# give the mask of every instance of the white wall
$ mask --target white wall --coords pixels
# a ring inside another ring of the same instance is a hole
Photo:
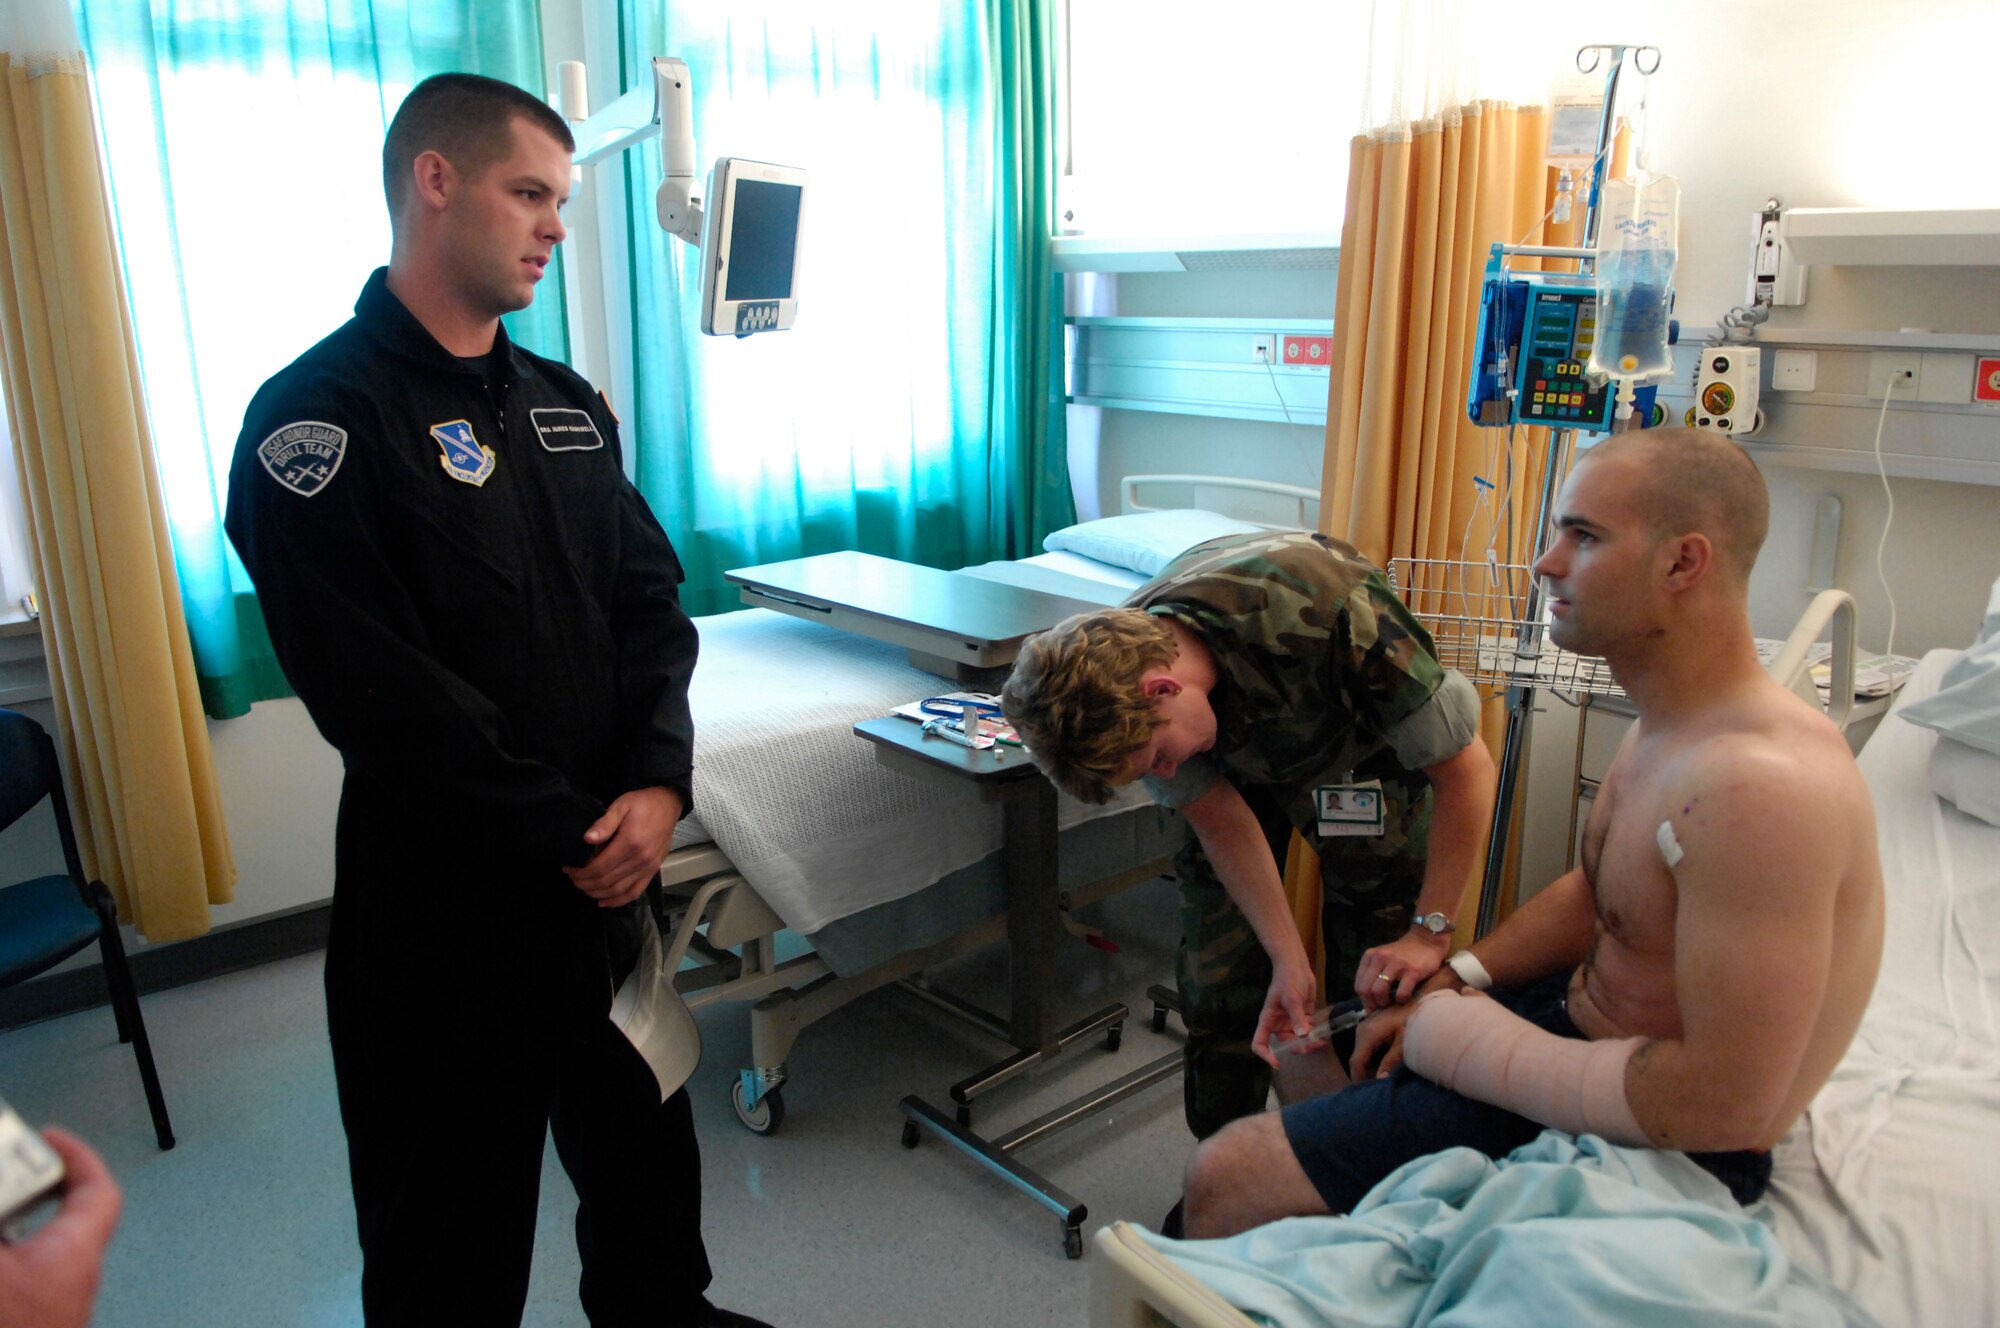
[[[215,908],[212,921],[221,926],[325,900],[332,896],[334,824],[343,772],[339,754],[319,736],[300,701],[291,698],[259,703],[244,718],[208,722],[239,880],[236,902]]]
[[[1069,411],[1072,469],[1081,519],[1116,513],[1118,478],[1135,473],[1220,473],[1318,488],[1324,449],[1324,425],[1319,421],[1280,423],[1074,406]],[[1332,319],[1337,272],[1330,268],[1300,270],[1101,275],[1071,278],[1070,313],[1158,318],[1168,316]]]

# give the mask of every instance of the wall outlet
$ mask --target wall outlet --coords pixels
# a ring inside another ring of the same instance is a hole
[[[1774,358],[1771,384],[1774,391],[1808,392],[1814,389],[1816,382],[1817,353],[1812,351],[1796,350],[1778,350]]]
[[[1331,356],[1331,337],[1320,335],[1285,335],[1280,338],[1280,362],[1289,367],[1325,369],[1329,367]]]
[[[1271,365],[1278,363],[1276,350],[1277,336],[1268,334],[1257,334],[1252,337],[1250,356],[1252,363]]]
[[[1973,378],[1973,400],[1982,404],[2000,404],[2000,357],[1979,357],[1976,362]]]
[[[1922,354],[1917,352],[1897,352],[1877,351],[1870,354],[1867,394],[1871,400],[1880,400],[1894,383],[1894,400],[1913,402],[1917,399],[1918,384],[1922,370]]]

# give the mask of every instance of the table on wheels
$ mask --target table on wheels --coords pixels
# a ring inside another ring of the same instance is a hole
[[[1130,1008],[1115,1002],[1059,1028],[1052,995],[1054,955],[1065,934],[1059,885],[1055,789],[1019,748],[1001,745],[979,751],[923,732],[921,725],[900,717],[886,717],[856,723],[854,732],[873,743],[879,762],[917,778],[970,780],[983,801],[1000,804],[1003,816],[1002,864],[1007,904],[1006,934],[1009,947],[1009,1013],[1004,1021],[927,987],[919,993],[1012,1043],[1016,1051],[951,1087],[956,1109],[950,1117],[914,1093],[902,1099],[904,1144],[914,1148],[924,1130],[933,1132],[1061,1217],[1065,1254],[1078,1258],[1086,1207],[1014,1157],[1015,1152],[1181,1071],[1180,1052],[1171,1053],[1004,1134],[989,1139],[970,1129],[970,1104],[976,1096],[1055,1056],[1066,1046],[1102,1030],[1114,1051]]]

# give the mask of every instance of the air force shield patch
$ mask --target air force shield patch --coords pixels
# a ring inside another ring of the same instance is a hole
[[[498,458],[491,448],[477,442],[469,422],[461,419],[431,426],[430,433],[441,448],[440,465],[455,480],[481,487],[492,474]]]
[[[257,456],[268,474],[282,486],[302,497],[310,497],[330,482],[343,460],[348,435],[344,429],[327,423],[307,420],[290,423],[273,432],[257,446]]]

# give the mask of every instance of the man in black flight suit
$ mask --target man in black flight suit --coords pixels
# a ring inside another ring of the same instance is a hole
[[[616,422],[599,396],[569,368],[512,346],[498,318],[528,305],[560,239],[574,141],[562,119],[520,88],[453,73],[422,82],[399,108],[384,145],[384,182],[394,229],[390,264],[367,280],[351,320],[265,384],[250,404],[231,468],[227,531],[255,581],[278,658],[321,732],[345,760],[326,984],[330,1035],[364,1259],[361,1298],[370,1325],[518,1324],[526,1297],[546,1131],[577,1190],[582,1303],[593,1325],[754,1324],[705,1300],[710,1271],[700,1234],[700,1159],[685,1089],[662,1102],[651,1071],[606,1017],[613,990],[634,965],[650,914],[644,897],[691,797],[692,726],[686,697],[698,641],[677,596],[682,572],[665,532],[622,472]]]

